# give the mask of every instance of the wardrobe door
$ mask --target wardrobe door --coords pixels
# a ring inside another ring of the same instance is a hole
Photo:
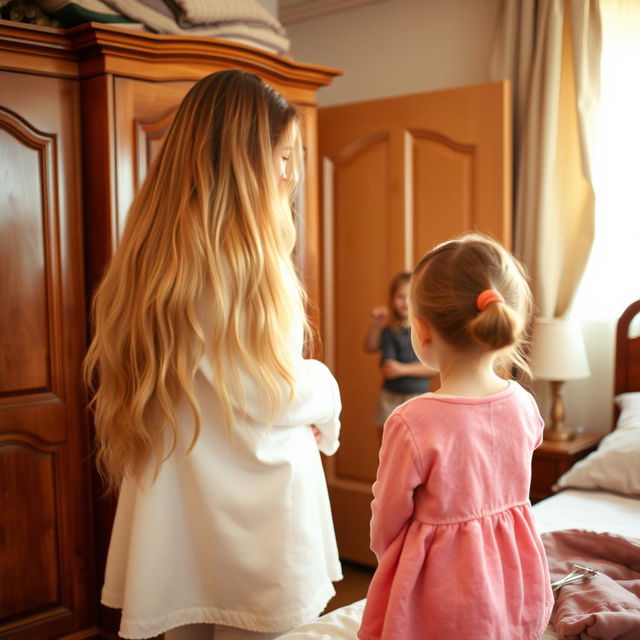
[[[96,630],[89,627],[95,613],[94,583],[90,561],[92,552],[88,434],[84,417],[85,399],[80,369],[85,346],[85,328],[79,147],[79,91],[76,81],[0,71],[0,300],[0,637],[36,640],[73,634],[78,639],[92,636]],[[46,101],[33,96],[47,96]]]
[[[324,246],[324,341],[327,361],[336,374],[343,400],[341,447],[327,462],[327,476],[341,557],[364,564],[376,564],[369,546],[371,486],[376,476],[380,438],[373,417],[382,380],[379,369],[379,355],[365,354],[362,347],[371,307],[386,303],[389,282],[394,274],[409,269],[436,243],[471,229],[489,233],[509,246],[511,235],[511,182],[510,91],[505,83],[492,83],[329,107],[319,110],[319,149],[322,191]]]

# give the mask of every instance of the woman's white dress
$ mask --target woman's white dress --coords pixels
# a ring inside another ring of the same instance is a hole
[[[283,406],[271,426],[267,426],[267,413],[257,384],[243,374],[244,401],[230,436],[214,389],[211,362],[204,356],[194,384],[202,415],[201,435],[189,455],[184,455],[191,441],[193,418],[185,405],[177,408],[178,423],[183,427],[176,452],[163,463],[155,480],[153,461],[139,480],[126,479],[121,488],[108,556],[101,603],[123,610],[120,635],[126,638],[149,638],[175,627],[193,623],[215,623],[257,631],[274,632],[289,629],[318,615],[335,592],[331,583],[342,578],[324,474],[318,449],[330,456],[338,447],[340,400],[337,384],[327,367],[318,361],[298,359],[295,370],[297,394],[291,406]],[[318,447],[310,427],[313,423],[321,430],[322,440]]]

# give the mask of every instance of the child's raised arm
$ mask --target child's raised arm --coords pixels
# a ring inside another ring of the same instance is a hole
[[[375,353],[381,349],[381,334],[388,317],[388,309],[384,306],[373,307],[370,316],[370,325],[364,339],[363,348],[366,353]]]

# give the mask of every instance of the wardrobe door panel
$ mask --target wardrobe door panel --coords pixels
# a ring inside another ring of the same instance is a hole
[[[476,146],[472,144],[460,144],[444,136],[425,130],[414,130],[407,133],[408,157],[410,164],[408,168],[412,177],[411,183],[414,212],[413,219],[413,255],[417,261],[432,246],[436,238],[452,238],[463,230],[479,228],[475,213],[475,183],[477,179],[477,169]],[[441,215],[433,215],[433,212],[441,212]]]
[[[363,352],[362,341],[353,337],[363,335],[363,327],[367,320],[367,310],[378,303],[379,283],[386,280],[388,271],[394,267],[394,257],[388,242],[391,230],[388,217],[393,197],[385,187],[392,160],[391,146],[389,136],[382,134],[357,139],[331,161],[325,161],[325,178],[331,182],[330,190],[335,194],[333,204],[336,212],[353,211],[354,215],[334,215],[333,220],[333,250],[335,305],[335,333],[331,344],[326,345],[328,351],[335,354],[334,369],[341,372],[341,395],[353,401],[344,405],[341,420],[348,427],[341,432],[341,454],[336,459],[336,470],[340,477],[370,484],[375,480],[377,465],[377,439],[372,424],[380,376],[369,355]],[[353,309],[363,309],[365,313],[353,313]]]
[[[47,293],[46,273],[42,268],[45,245],[43,221],[43,205],[48,208],[48,193],[43,191],[39,182],[41,176],[40,163],[47,160],[48,140],[34,141],[33,146],[18,137],[19,129],[14,127],[11,132],[0,128],[0,148],[4,157],[12,160],[0,165],[0,202],[7,203],[0,211],[0,268],[3,276],[6,299],[12,303],[0,306],[0,394],[44,390],[50,386],[49,337],[46,311]]]
[[[55,448],[47,447],[49,451],[24,442],[9,443],[5,440],[0,451],[0,485],[3,489],[3,543],[10,552],[0,554],[0,575],[7,591],[3,594],[0,613],[3,617],[20,616],[27,612],[43,608],[54,608],[61,595],[59,587],[60,571],[58,548],[60,543],[56,521],[55,487],[57,458]],[[24,501],[25,494],[39,497],[38,501]]]
[[[88,464],[88,437],[84,417],[85,397],[79,368],[85,347],[85,323],[79,164],[79,90],[74,81],[0,71],[0,274],[0,510],[0,637],[34,639],[56,637],[83,629],[92,618],[94,584],[90,568],[91,540],[91,519]],[[33,95],[48,96],[46,101],[33,99]]]

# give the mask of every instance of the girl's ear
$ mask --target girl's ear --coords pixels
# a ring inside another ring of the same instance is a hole
[[[423,347],[430,343],[432,339],[432,333],[431,328],[428,322],[422,318],[416,317],[414,316],[412,319],[412,331],[414,331],[416,335],[418,344]]]

